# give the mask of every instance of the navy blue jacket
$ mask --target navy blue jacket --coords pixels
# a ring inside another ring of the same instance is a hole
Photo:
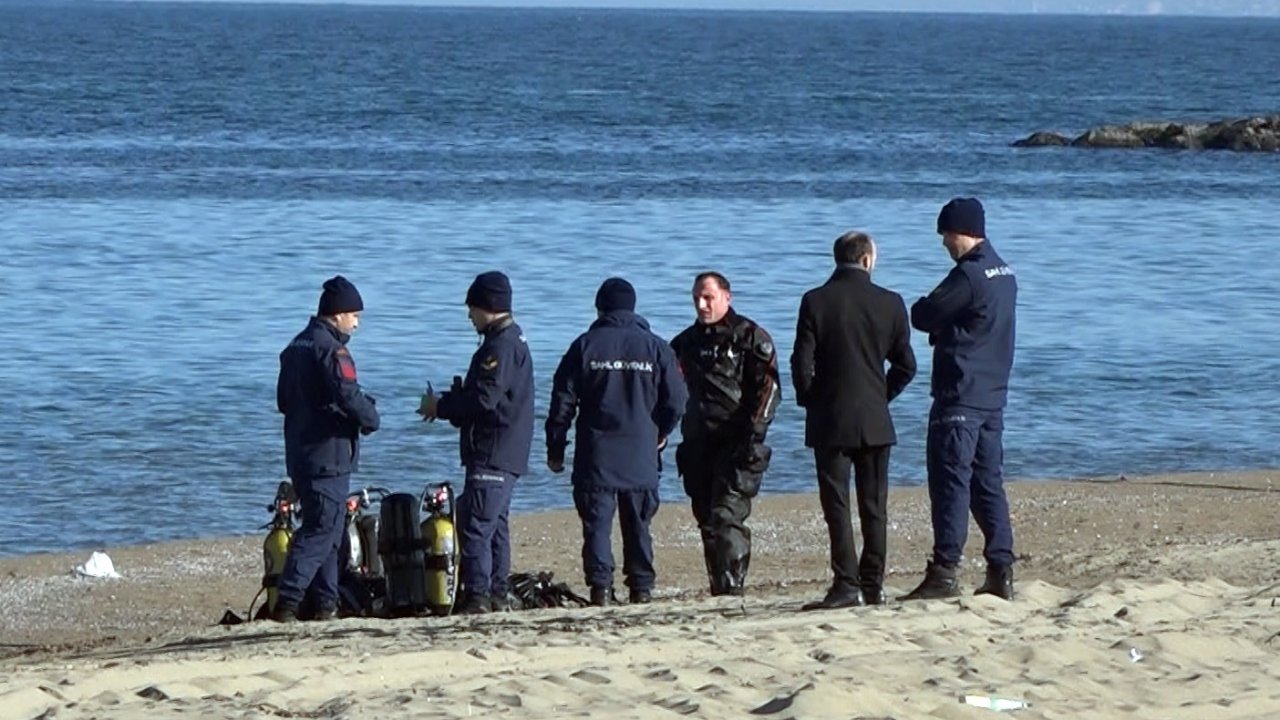
[[[1001,259],[989,241],[984,241],[956,261],[956,265],[937,288],[914,304],[911,311],[912,326],[929,334],[929,343],[934,346],[931,393],[937,405],[956,405],[985,410],[1004,409],[1014,356],[1017,283],[1013,270]]]
[[[482,343],[473,356],[461,388],[441,394],[436,414],[461,430],[460,449],[462,465],[469,468],[485,468],[523,475],[527,472],[534,425],[534,385],[532,361],[523,331],[508,315],[484,329]]]
[[[617,490],[657,489],[661,465],[658,444],[675,430],[687,401],[687,391],[670,345],[651,332],[645,319],[631,311],[619,310],[606,313],[572,343],[555,372],[550,410],[545,426],[549,458],[564,458],[568,432],[577,413],[576,438],[572,477],[575,488]]]
[[[284,432],[287,473],[293,479],[328,477],[348,474],[358,469],[360,435],[376,431],[381,423],[373,398],[365,394],[358,384],[356,367],[346,346],[349,337],[324,320],[314,317],[280,354],[280,369],[277,385],[277,407],[284,416]]]

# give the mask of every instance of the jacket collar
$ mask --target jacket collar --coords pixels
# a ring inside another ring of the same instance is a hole
[[[648,331],[650,327],[646,319],[633,311],[623,310],[614,310],[603,314],[589,326],[593,329],[601,327],[613,327],[636,326]]]
[[[345,345],[350,341],[351,335],[339,331],[335,326],[326,320],[318,316],[312,316],[310,326],[320,328],[327,332],[341,344]]]
[[[515,323],[513,315],[506,314],[485,327],[481,334],[486,338],[492,337],[507,329]]]

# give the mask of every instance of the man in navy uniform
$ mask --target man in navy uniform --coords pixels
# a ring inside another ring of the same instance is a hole
[[[660,454],[683,412],[687,393],[670,346],[650,330],[646,319],[635,313],[636,293],[629,281],[612,277],[602,284],[595,297],[598,319],[570,345],[555,374],[551,404],[546,424],[547,465],[555,474],[563,471],[569,429],[577,415],[572,477],[574,502],[583,525],[583,569],[592,604],[602,606],[612,603],[614,564],[610,538],[614,513],[618,511],[623,544],[624,573],[631,603],[649,603],[655,581],[654,554],[649,524],[659,508]]]
[[[750,560],[751,536],[746,521],[772,455],[764,440],[781,398],[776,353],[772,339],[764,329],[732,308],[729,280],[717,272],[703,272],[695,278],[692,295],[697,321],[673,339],[672,344],[688,387],[689,399],[681,425],[682,437],[675,459],[701,533],[711,595],[743,595]]]
[[[466,474],[464,488],[458,500],[461,578],[465,595],[459,612],[474,614],[513,608],[514,602],[509,586],[510,565],[509,510],[516,479],[527,472],[534,424],[534,386],[532,361],[523,332],[512,316],[512,291],[508,277],[499,271],[478,274],[465,295],[469,318],[483,342],[473,356],[464,380],[443,394],[426,393],[418,411],[425,420],[444,419],[461,430],[460,455]]]
[[[283,416],[287,471],[302,505],[302,525],[295,534],[279,582],[273,618],[281,623],[296,620],[298,608],[309,588],[314,592],[316,620],[335,618],[338,602],[339,551],[345,527],[345,503],[351,474],[358,469],[360,437],[378,430],[380,421],[373,398],[364,393],[358,383],[356,366],[346,345],[358,326],[364,303],[356,287],[340,275],[324,282],[317,313],[281,353],[276,402]]]
[[[1014,355],[1017,288],[1016,276],[986,238],[984,208],[976,198],[956,198],[944,205],[937,219],[937,233],[956,264],[938,287],[911,307],[912,326],[928,335],[933,349],[932,398],[927,439],[927,470],[934,538],[933,549],[924,580],[902,600],[954,597],[959,594],[958,569],[967,535],[970,509],[983,534],[987,576],[976,592],[1013,600],[1013,538],[1009,508],[1003,484],[1003,413]]]

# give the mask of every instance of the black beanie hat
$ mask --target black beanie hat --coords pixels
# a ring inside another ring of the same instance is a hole
[[[937,230],[939,234],[951,232],[978,238],[985,238],[985,216],[983,207],[979,200],[972,198],[954,198],[943,207],[937,219]]]
[[[356,287],[343,276],[339,275],[324,282],[323,288],[318,307],[318,315],[325,316],[332,316],[340,313],[362,311],[364,308],[362,299]]]
[[[490,271],[478,275],[469,288],[466,295],[466,305],[493,312],[510,312],[512,308],[512,291],[509,279],[505,274],[497,271]]]
[[[634,311],[636,304],[636,294],[633,286],[625,279],[614,277],[604,281],[598,290],[595,301],[595,306],[599,312],[607,312],[619,310]]]

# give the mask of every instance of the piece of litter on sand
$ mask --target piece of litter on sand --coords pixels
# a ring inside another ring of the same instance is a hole
[[[94,551],[86,562],[74,568],[75,574],[82,577],[101,578],[109,578],[114,579],[121,577],[115,570],[112,562],[108,555],[102,552]]]
[[[1131,647],[1129,651],[1129,658],[1131,662],[1135,663],[1139,662],[1144,659],[1144,655],[1139,649],[1135,647]]]
[[[1030,703],[1020,700],[993,696],[975,695],[960,696],[960,702],[967,705],[999,711],[1010,711],[1030,707]]]

